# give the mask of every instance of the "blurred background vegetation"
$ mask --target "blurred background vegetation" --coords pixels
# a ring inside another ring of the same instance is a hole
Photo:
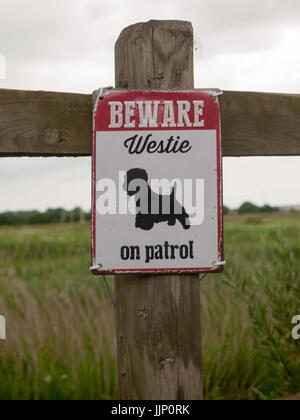
[[[90,275],[90,224],[80,216],[77,223],[72,219],[68,222],[60,220],[51,226],[39,224],[0,227],[0,314],[7,318],[7,341],[0,341],[0,399],[112,399],[117,397],[115,323],[113,310],[107,299],[101,277]],[[293,316],[300,313],[299,293],[300,287],[300,212],[287,212],[244,214],[240,215],[232,211],[225,218],[225,250],[227,265],[224,275],[209,275],[201,284],[203,347],[203,365],[206,399],[273,399],[287,396],[300,392],[300,342],[293,340],[291,336]],[[113,279],[109,280],[113,291]]]
[[[44,212],[36,211],[38,210],[26,211],[9,211],[0,213],[0,226],[32,224],[52,224],[50,223],[59,224],[90,221],[91,219],[91,212],[86,212],[79,207],[77,207],[71,210],[66,210],[62,208],[49,209]],[[276,207],[265,205],[261,207],[249,202],[244,202],[238,209],[234,210],[230,209],[226,206],[224,206],[224,215],[233,214],[242,214],[265,213],[269,213],[278,212],[280,209]]]
[[[49,209],[44,212],[40,212],[35,210],[29,211],[18,211],[14,212],[10,211],[0,213],[0,226],[14,225],[37,224],[48,224],[55,223],[53,224],[62,223],[60,224],[66,223],[83,222],[91,220],[91,212],[85,212],[79,207],[72,210],[64,210],[63,208]]]

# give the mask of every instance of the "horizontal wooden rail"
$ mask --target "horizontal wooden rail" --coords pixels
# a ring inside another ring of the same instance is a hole
[[[82,156],[91,154],[92,130],[92,95],[34,91],[0,90],[0,156]]]
[[[17,156],[87,156],[91,154],[92,131],[92,95],[66,93],[22,91],[0,89],[0,157]],[[300,95],[225,91],[221,101],[222,116],[223,150],[224,156],[283,156],[300,155]]]
[[[225,91],[221,101],[222,113],[223,156],[285,156],[300,155],[300,95],[277,94],[269,93],[243,92]]]

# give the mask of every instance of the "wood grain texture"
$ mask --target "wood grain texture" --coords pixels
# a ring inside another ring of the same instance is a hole
[[[92,146],[92,95],[73,94],[67,93],[21,91],[0,89],[0,157],[11,156],[87,156],[91,154]],[[224,157],[245,156],[300,156],[300,95],[225,91],[221,99],[223,147],[223,153]],[[174,67],[176,75],[174,77],[164,69],[165,77],[158,79],[154,77],[157,64],[153,64],[152,71],[148,71],[147,82],[152,88],[160,88],[158,81],[163,89],[167,89],[174,84],[181,86],[185,84],[192,89],[192,79],[187,83],[186,66],[192,63],[189,50],[185,48],[185,66],[182,66],[182,72],[186,75],[181,79],[179,73],[180,66]],[[127,73],[118,71],[120,85],[134,86],[130,78],[134,72]],[[137,86],[144,88],[139,72],[135,72],[139,80]],[[124,53],[121,47],[117,45],[116,49],[118,56]],[[121,38],[121,44],[130,44],[129,40]],[[164,57],[163,53],[157,54],[159,58]],[[132,60],[136,60],[136,55],[132,54]],[[182,46],[186,44],[181,40]],[[149,63],[145,67],[151,67]],[[125,30],[124,35],[129,31]],[[159,62],[158,58],[155,63]]]
[[[115,282],[117,314],[118,360],[119,395],[121,399],[178,400],[203,399],[203,388],[201,362],[200,284],[198,275],[129,275],[116,277]],[[158,89],[193,88],[193,34],[191,24],[186,22],[151,21],[129,27],[122,32],[116,44],[116,87],[132,89],[154,88]]]
[[[201,338],[200,315],[200,284],[198,275],[148,276],[117,276],[116,282],[117,326],[118,345],[119,385],[120,398],[124,400],[138,400],[142,399],[151,400],[180,400],[201,399],[203,395],[203,388],[201,372]]]
[[[0,89],[0,156],[82,156],[91,154],[92,130],[92,95],[87,95],[49,92],[8,90]]]
[[[115,49],[116,64],[115,71],[116,87],[128,89],[194,89],[193,65],[193,33],[191,23],[182,21],[156,21],[154,20],[147,23],[139,23],[128,27],[123,30],[116,44]]]
[[[300,155],[300,95],[266,93],[225,91],[221,101],[222,123],[223,151],[223,156],[279,156]]]

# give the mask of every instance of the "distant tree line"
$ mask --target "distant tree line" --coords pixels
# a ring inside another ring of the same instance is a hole
[[[0,213],[0,225],[10,225],[43,224],[58,224],[84,222],[91,220],[91,212],[85,212],[79,207],[77,207],[69,211],[62,208],[50,209],[44,212],[40,212],[35,210],[31,211],[20,211],[12,212],[12,211]],[[249,202],[245,202],[236,210],[232,210],[224,205],[224,215],[235,213],[241,214],[262,213],[271,213],[278,212],[279,208],[266,205],[261,207]]]
[[[245,202],[236,210],[232,210],[225,206],[224,207],[224,215],[226,215],[232,213],[236,213],[241,215],[243,214],[264,213],[274,213],[279,211],[280,209],[279,208],[270,206],[271,205],[258,206],[250,202]]]
[[[91,218],[91,212],[84,212],[79,206],[70,211],[65,210],[62,208],[53,209],[49,209],[45,212],[33,211],[24,211],[8,212],[0,213],[0,225],[15,225],[38,224],[59,224],[81,222],[89,221]]]
[[[238,210],[238,214],[242,214],[261,213],[274,213],[279,211],[279,208],[270,206],[271,205],[265,205],[261,207],[254,204],[250,202],[245,202],[240,206]]]

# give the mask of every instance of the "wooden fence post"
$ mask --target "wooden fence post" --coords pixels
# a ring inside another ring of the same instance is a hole
[[[201,356],[200,295],[199,275],[124,275],[115,277],[117,313],[118,365],[119,394],[120,399],[175,400],[203,399],[203,390]],[[134,25],[123,30],[116,44],[115,52],[116,64],[116,87],[130,89],[193,89],[193,32],[191,23],[180,21],[151,21]]]

